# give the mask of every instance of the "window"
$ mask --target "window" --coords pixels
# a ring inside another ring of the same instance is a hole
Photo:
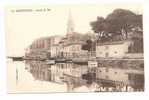
[[[110,69],[106,68],[106,72],[109,72],[109,70]]]
[[[140,68],[144,68],[144,63],[142,63],[141,65],[140,63]]]
[[[109,79],[109,76],[105,76],[106,79]]]
[[[107,46],[105,46],[105,50],[109,49],[109,47]]]
[[[117,51],[113,52],[116,54],[117,54]]]
[[[109,57],[109,53],[107,51],[105,54],[105,57]]]
[[[63,63],[61,66],[62,70],[64,67]]]

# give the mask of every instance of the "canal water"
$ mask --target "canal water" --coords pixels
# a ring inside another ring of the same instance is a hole
[[[86,83],[82,80],[76,78],[81,76],[81,74],[86,72],[85,70],[84,67],[86,67],[86,65],[74,65],[70,63],[69,64],[59,63],[61,64],[50,65],[45,62],[37,61],[16,61],[8,60],[7,63],[7,83],[8,93],[36,93],[41,92],[45,93],[54,92],[88,92],[92,90],[90,89],[84,85]],[[65,81],[64,76],[68,77],[67,78]],[[75,81],[75,84],[74,82],[72,83],[71,81]],[[67,75],[64,74],[68,73],[67,74]],[[84,84],[82,84],[83,82],[84,82]],[[81,83],[79,82],[81,81]],[[80,67],[81,66],[83,67]],[[80,72],[81,71],[83,72]]]
[[[94,73],[88,74],[89,72],[88,68],[86,64],[76,64],[69,62],[71,63],[58,63],[53,65],[49,65],[47,62],[41,61],[18,61],[14,62],[10,60],[8,60],[7,63],[7,80],[8,92],[11,93],[34,93],[41,92],[45,93],[54,92],[90,92],[111,91],[126,91],[126,87],[119,89],[119,88],[116,90],[116,88],[110,87],[103,87],[103,84],[99,83],[98,81],[93,78],[95,77]],[[127,87],[129,91],[133,91],[133,88],[129,87]]]
[[[40,79],[36,79],[32,74],[27,68],[28,68],[30,67],[26,65],[24,61],[16,62],[8,61],[7,64],[7,80],[8,92],[11,93],[22,93],[26,92],[24,93],[40,92],[66,92],[67,90],[66,84],[58,84],[53,82],[41,80]]]

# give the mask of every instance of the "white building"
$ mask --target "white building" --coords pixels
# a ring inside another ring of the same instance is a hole
[[[50,51],[51,57],[58,57],[58,56],[60,52],[61,47],[59,43],[61,41],[62,37],[58,36],[52,36],[51,39],[51,46]]]
[[[50,45],[52,46],[58,44],[59,44],[60,40],[61,42],[62,37],[60,36],[51,36],[50,39],[51,37]]]
[[[87,51],[86,50],[82,50],[82,47],[83,43],[81,42],[77,42],[75,43],[76,42],[64,45],[63,49],[64,57],[82,57],[86,55],[87,53]]]
[[[27,51],[25,56],[31,58],[41,58],[45,59],[49,56],[50,44],[50,37],[42,37],[44,38],[35,39],[37,40],[33,41],[29,48],[29,52],[28,53]]]
[[[128,51],[129,46],[132,44],[132,41],[127,40],[125,41],[119,41],[113,42],[99,43],[96,45],[96,57],[103,58],[123,58]]]
[[[60,55],[61,46],[58,44],[51,46],[51,57],[56,58],[54,57],[59,57]]]
[[[31,50],[37,50],[40,49],[38,50],[42,49],[46,49],[46,50],[50,48],[50,37],[45,37],[37,39],[34,41],[33,42],[30,47]]]
[[[69,41],[67,40],[70,39],[70,35],[71,37],[74,33],[74,24],[72,18],[70,10],[69,13],[68,20],[67,27],[67,32],[65,37],[52,37],[51,42],[52,43],[51,50],[51,57],[64,57],[64,55],[66,56],[65,57],[67,56],[65,54],[67,54],[69,50],[70,53],[71,47],[67,45],[67,47],[66,44],[68,44]]]

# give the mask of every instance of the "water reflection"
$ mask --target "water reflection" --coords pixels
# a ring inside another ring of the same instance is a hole
[[[129,70],[119,69],[115,69],[111,68],[108,69],[104,67],[98,68],[89,68],[87,64],[76,64],[71,62],[69,63],[57,63],[53,65],[47,64],[46,62],[42,61],[25,61],[26,66],[25,69],[29,71],[31,73],[35,80],[38,80],[43,81],[52,82],[56,84],[66,84],[67,86],[67,92],[88,92],[113,91],[143,91],[144,87],[144,75],[139,73],[137,74],[132,74],[128,73],[130,72]],[[135,84],[136,87],[133,87],[134,85]],[[133,84],[133,85],[130,85],[130,83]],[[115,78],[114,79],[114,80],[111,79]]]
[[[87,80],[82,79],[82,75],[87,73],[88,72],[87,65],[78,64],[70,63],[59,63],[52,65],[47,64],[46,62],[40,61],[26,61],[26,70],[28,70],[36,80],[46,81],[53,82],[57,84],[62,84],[66,83],[67,85],[67,91],[69,92],[73,91],[73,88],[78,87],[84,85],[85,85],[86,81]]]
[[[25,68],[32,74],[32,75],[36,80],[47,81],[51,81],[51,73],[50,66],[45,64],[45,62],[37,61],[33,61],[28,63],[29,65],[30,66]]]

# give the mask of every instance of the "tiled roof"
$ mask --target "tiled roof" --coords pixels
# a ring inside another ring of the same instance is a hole
[[[122,43],[127,42],[131,40],[125,40],[121,41],[118,41],[106,42],[101,43],[103,42],[99,43],[97,43],[98,46],[107,45],[111,45],[124,44]]]

